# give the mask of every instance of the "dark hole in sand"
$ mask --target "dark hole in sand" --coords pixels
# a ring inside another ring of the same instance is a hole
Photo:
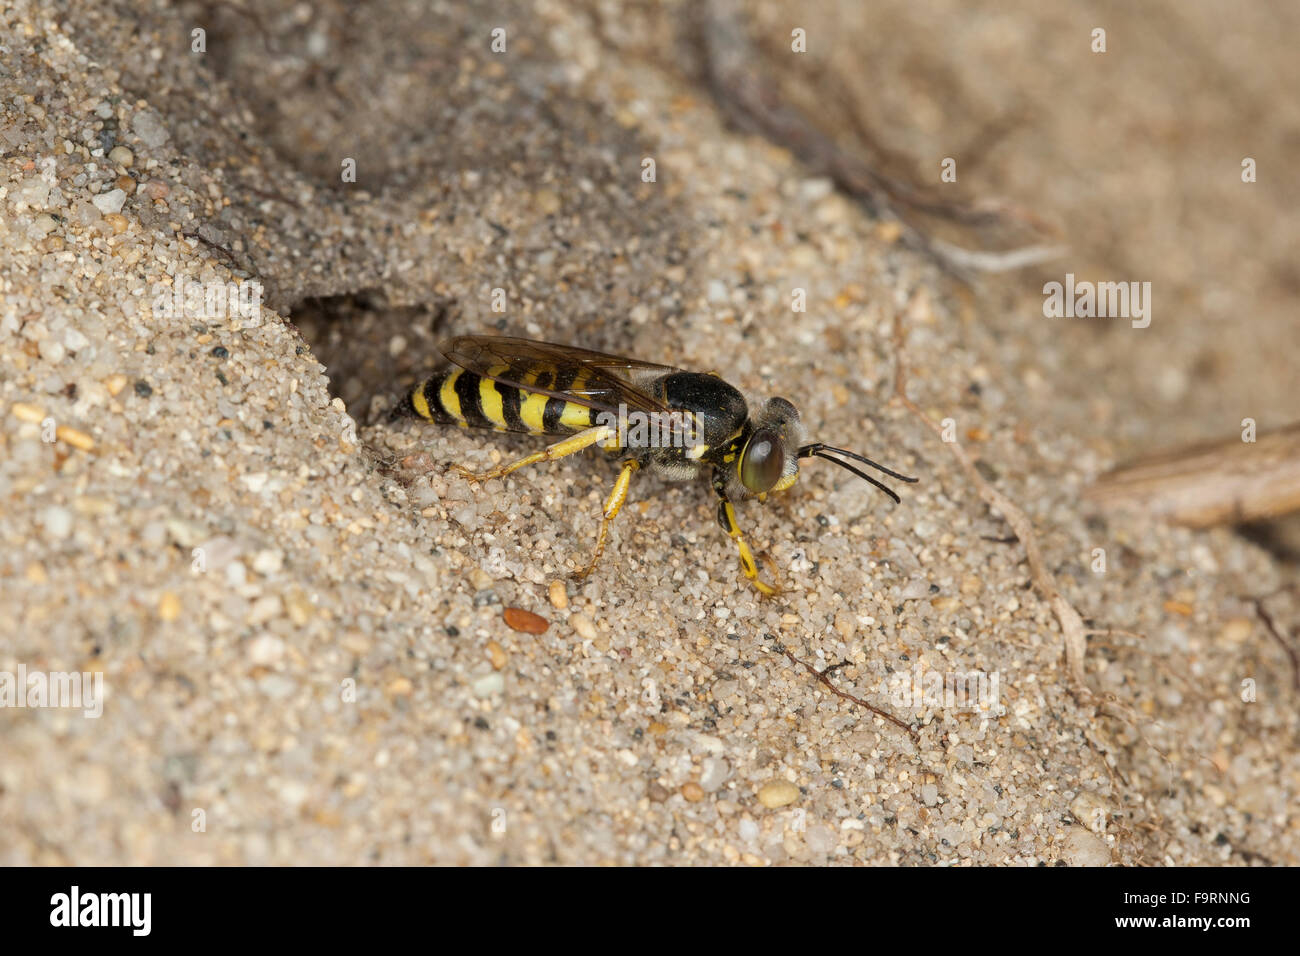
[[[1291,565],[1300,565],[1300,512],[1270,520],[1245,523],[1237,526],[1235,530],[1244,538],[1269,552],[1280,562]]]
[[[331,395],[342,399],[358,422],[371,423],[382,418],[405,390],[442,363],[436,344],[444,337],[450,302],[437,301],[415,306],[393,306],[380,290],[365,290],[354,293],[327,297],[310,297],[292,306],[290,318],[317,359],[325,366]]]

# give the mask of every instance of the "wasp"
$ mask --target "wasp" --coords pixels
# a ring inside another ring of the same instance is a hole
[[[597,445],[621,459],[621,470],[606,500],[591,561],[574,576],[582,580],[592,572],[605,549],[610,526],[626,502],[633,474],[644,469],[672,481],[708,475],[718,500],[717,521],[735,544],[744,576],[765,596],[779,591],[761,579],[755,558],[737,521],[733,502],[787,490],[798,480],[801,460],[816,457],[835,463],[899,501],[896,492],[845,460],[857,461],[903,482],[916,481],[855,453],[819,442],[809,442],[797,408],[785,398],[770,397],[753,412],[741,392],[718,376],[570,346],[503,336],[461,336],[444,341],[438,348],[452,365],[412,388],[394,408],[391,417],[412,416],[437,423],[560,438],[547,447],[490,471],[477,473],[455,466],[462,476],[479,483],[504,477],[531,464],[553,461]]]

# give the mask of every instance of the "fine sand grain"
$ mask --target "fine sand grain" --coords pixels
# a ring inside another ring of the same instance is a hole
[[[1019,2],[994,19],[955,2],[827,6],[807,16],[811,52],[850,83],[884,139],[929,171],[956,152],[968,195],[1003,194],[1061,224],[1071,252],[1048,268],[963,287],[781,146],[729,126],[704,84],[687,4],[456,4],[421,18],[388,1],[357,17],[347,4],[18,3],[0,9],[0,669],[103,674],[103,716],[56,708],[0,709],[0,862],[7,864],[607,863],[612,864],[1252,864],[1300,862],[1296,693],[1286,650],[1265,630],[1250,600],[1294,581],[1294,567],[1227,529],[1198,532],[1091,514],[1080,502],[1089,480],[1134,452],[1294,417],[1294,224],[1275,214],[1297,198],[1276,183],[1297,129],[1294,9],[1264,4],[1293,28],[1221,36],[1214,3],[1144,4],[1142,14],[1104,4],[1111,60],[1087,52],[1095,10],[1065,17]],[[580,586],[567,575],[585,562],[615,468],[593,453],[476,486],[444,471],[450,461],[481,469],[536,443],[385,418],[400,389],[434,368],[442,335],[499,331],[717,371],[748,393],[790,397],[815,435],[920,477],[897,505],[844,471],[814,461],[791,492],[740,506],[740,521],[786,592],[764,601],[744,582],[707,487],[638,477],[602,565]],[[893,397],[895,315],[905,311],[910,397],[1033,522],[1046,569],[1091,629],[1080,688],[1071,686],[1058,615],[1032,583],[1023,548],[938,438]],[[1153,326],[1043,317],[1041,285],[1066,273],[1157,283]],[[260,282],[264,307],[257,316],[167,314],[177,284]],[[914,678],[980,674],[996,681],[996,700],[906,701]],[[747,27],[787,46],[791,24],[774,4],[741,4]],[[915,736],[832,693],[781,650],[910,724]],[[1285,642],[1298,607],[1286,592],[1268,600]],[[977,148],[982,127],[1016,115],[1008,137]],[[775,62],[793,104],[808,74]],[[1247,154],[1269,171],[1251,188],[1238,175]],[[507,28],[506,54],[489,47],[496,26]]]

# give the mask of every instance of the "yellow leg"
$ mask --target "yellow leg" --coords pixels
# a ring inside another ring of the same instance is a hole
[[[620,474],[606,501],[596,543],[591,560],[586,568],[576,573],[574,577],[580,581],[591,574],[604,551],[608,535],[609,527],[620,511],[627,499],[632,474],[639,468],[637,460],[627,460],[623,464]]]
[[[585,430],[507,465],[498,467],[486,472],[478,473],[472,472],[460,466],[453,466],[462,476],[472,481],[481,482],[504,477],[523,467],[544,461],[552,461],[581,451],[608,438],[617,433],[611,426],[602,425]]]
[[[726,498],[721,499],[718,511],[718,521],[736,545],[744,574],[763,595],[771,596],[780,592],[779,588],[765,583],[760,578],[754,556],[736,519],[733,504]]]

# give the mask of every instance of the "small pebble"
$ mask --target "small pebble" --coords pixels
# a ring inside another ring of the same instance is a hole
[[[10,409],[11,413],[20,420],[28,423],[39,424],[45,418],[45,413],[40,407],[26,403],[19,402],[12,405]]]
[[[707,757],[702,762],[701,767],[700,786],[707,792],[715,792],[725,783],[730,774],[730,766],[726,760],[718,757]]]
[[[299,628],[308,622],[314,612],[314,608],[304,592],[298,588],[292,588],[284,595],[284,603],[290,619]]]
[[[929,589],[928,582],[923,578],[917,578],[910,581],[907,585],[902,588],[899,597],[903,601],[917,600],[929,594]]]
[[[165,622],[172,622],[179,618],[182,608],[180,600],[175,593],[169,591],[163,593],[159,600],[157,612],[160,619]]]
[[[56,340],[51,338],[45,338],[40,341],[38,346],[41,357],[52,364],[57,364],[65,358],[66,354],[66,349],[62,342]]]
[[[111,191],[94,196],[91,201],[103,214],[112,214],[119,213],[127,197],[125,191],[119,188],[115,188]]]
[[[298,808],[306,801],[309,795],[308,788],[303,782],[296,780],[284,781],[279,788],[279,795],[282,802],[292,808]]]
[[[705,798],[705,792],[699,784],[694,782],[688,782],[680,788],[681,795],[689,802],[698,802]]]
[[[267,549],[258,552],[252,560],[252,568],[265,577],[279,572],[283,565],[283,554],[277,550]]]
[[[1105,800],[1097,794],[1090,791],[1081,791],[1070,804],[1070,810],[1078,822],[1091,831],[1098,833],[1104,832],[1109,815],[1109,807]]]
[[[136,112],[131,121],[131,130],[148,146],[154,148],[159,147],[166,143],[169,138],[170,134],[164,122],[157,112],[149,109],[144,109]]]
[[[508,607],[503,610],[503,617],[507,625],[513,630],[533,634],[542,634],[549,628],[549,622],[544,618],[531,612],[516,607]]]
[[[596,627],[589,617],[581,613],[571,615],[570,622],[576,632],[583,640],[595,640],[597,633]]]
[[[285,652],[285,643],[274,635],[264,634],[251,641],[248,647],[248,657],[253,664],[263,666],[273,666],[281,661]]]
[[[1254,627],[1254,622],[1247,618],[1241,617],[1236,617],[1227,621],[1222,628],[1221,635],[1222,639],[1230,643],[1237,644],[1245,642],[1252,634]]]
[[[246,623],[252,626],[259,626],[280,616],[283,611],[283,604],[279,596],[275,594],[260,597],[250,606],[246,618]]]
[[[71,532],[73,525],[73,515],[68,509],[58,506],[52,506],[45,509],[42,516],[42,521],[46,532],[51,536],[58,539],[66,538]]]
[[[789,781],[781,780],[773,780],[763,785],[757,792],[757,798],[762,805],[770,809],[780,808],[795,803],[800,797],[800,791],[798,787]]]
[[[73,216],[76,223],[82,226],[88,226],[98,221],[101,217],[100,211],[91,203],[83,200],[76,202],[73,206]]]
[[[568,607],[568,601],[566,588],[564,582],[558,579],[552,581],[549,586],[548,591],[549,600],[553,606],[558,609],[564,609]]]
[[[50,187],[40,176],[33,176],[23,181],[12,194],[15,201],[37,209],[44,208],[48,200]]]
[[[533,197],[540,212],[547,215],[554,214],[560,210],[561,204],[559,196],[552,190],[543,188],[538,190]]]
[[[1098,836],[1080,826],[1071,826],[1062,847],[1062,857],[1070,866],[1091,867],[1108,866],[1111,861],[1109,848]]]
[[[58,440],[83,451],[91,451],[94,447],[94,441],[92,437],[84,432],[67,426],[59,425],[56,429],[55,435]]]
[[[133,165],[134,157],[132,151],[128,148],[119,144],[109,151],[108,156],[109,161],[121,167],[128,168]]]
[[[500,673],[494,672],[476,679],[471,685],[471,691],[477,698],[487,698],[504,691],[504,677]]]

